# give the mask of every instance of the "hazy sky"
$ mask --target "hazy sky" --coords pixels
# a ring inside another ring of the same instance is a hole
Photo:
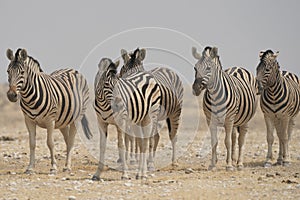
[[[49,73],[59,68],[72,67],[80,70],[85,74],[90,83],[93,82],[99,60],[103,57],[117,58],[120,54],[120,48],[131,50],[137,47],[148,47],[145,64],[154,63],[169,65],[182,73],[188,82],[193,82],[193,64],[196,62],[191,55],[191,47],[195,45],[199,48],[208,45],[213,45],[219,47],[219,54],[224,68],[236,65],[245,67],[254,73],[258,62],[258,55],[260,51],[269,48],[280,51],[278,59],[282,69],[291,70],[300,76],[300,65],[298,60],[300,44],[299,38],[300,34],[300,1],[278,1],[274,0],[266,1],[259,0],[243,1],[180,1],[183,3],[173,3],[176,1],[111,1],[107,2],[97,1],[33,1],[29,0],[23,1],[6,1],[0,0],[0,20],[1,24],[0,39],[0,58],[1,72],[0,82],[7,82],[7,75],[6,71],[8,63],[6,56],[6,49],[11,47],[14,51],[19,47],[26,48],[29,54],[40,62],[43,70]]]

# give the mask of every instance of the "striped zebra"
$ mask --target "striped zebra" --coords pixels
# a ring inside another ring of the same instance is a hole
[[[138,172],[136,177],[137,179],[146,177],[147,167],[145,156],[146,150],[148,146],[149,138],[157,132],[157,121],[161,97],[159,87],[152,75],[145,72],[140,72],[125,78],[120,78],[117,74],[117,69],[119,62],[114,63],[109,58],[102,58],[98,66],[98,72],[95,81],[95,88],[96,102],[98,98],[102,98],[101,104],[106,110],[110,110],[110,114],[104,117],[102,112],[97,112],[100,135],[100,153],[99,164],[96,172],[93,177],[93,180],[99,180],[104,167],[104,160],[107,137],[107,127],[109,123],[104,120],[106,117],[111,116],[121,132],[131,135],[138,138],[138,144],[141,151]],[[125,152],[122,150],[121,158],[123,169],[122,179],[127,179],[128,177],[127,171],[128,167],[125,160]]]
[[[79,73],[72,69],[64,69],[56,71],[49,75],[43,72],[37,60],[27,55],[26,49],[18,49],[14,55],[12,49],[7,49],[7,56],[10,61],[7,72],[8,74],[9,89],[7,93],[8,99],[12,102],[16,102],[20,96],[20,105],[25,117],[25,123],[29,133],[30,155],[30,161],[26,173],[32,173],[35,165],[36,130],[36,126],[47,129],[47,145],[50,151],[51,159],[51,166],[50,173],[55,174],[57,171],[57,163],[55,158],[53,136],[53,129],[60,129],[65,141],[67,149],[67,156],[64,171],[71,171],[71,156],[74,144],[77,123],[81,120],[84,132],[88,138],[92,135],[89,128],[87,119],[84,114],[85,113],[89,97],[88,85],[84,77]]]
[[[233,170],[233,163],[236,164],[239,170],[243,168],[243,147],[248,126],[248,123],[255,113],[257,104],[256,92],[257,94],[255,77],[245,69],[238,67],[231,68],[225,71],[223,71],[216,47],[206,47],[202,53],[202,55],[198,53],[195,47],[192,47],[192,55],[198,60],[195,66],[195,80],[193,84],[193,92],[196,96],[200,95],[201,91],[205,90],[203,98],[203,108],[210,131],[211,135],[212,157],[211,164],[209,169],[214,169],[217,161],[217,155],[216,151],[218,142],[217,133],[217,127],[225,127],[225,144],[227,151],[226,163],[227,162],[226,170]],[[236,139],[236,131],[239,132],[238,142],[239,150],[238,160],[236,161],[235,149]]]
[[[171,141],[173,150],[172,155],[172,164],[176,166],[176,148],[177,136],[176,136],[179,124],[182,107],[183,99],[183,93],[184,91],[182,82],[177,74],[173,71],[168,68],[158,67],[147,72],[152,74],[159,85],[161,93],[161,107],[158,120],[160,121],[165,120],[167,124],[169,133],[169,137]],[[127,51],[123,49],[121,50],[121,54],[124,59],[124,65],[121,69],[120,74],[121,77],[125,77],[145,70],[143,66],[143,61],[146,54],[146,50],[137,48],[133,53],[127,53]],[[148,162],[150,170],[154,170],[154,166],[153,162],[159,139],[159,134],[155,134],[154,141],[150,139],[150,156]],[[131,59],[137,55],[138,53],[139,57],[135,59]],[[127,141],[126,148],[127,148],[128,143]]]
[[[275,127],[279,141],[279,154],[276,164],[286,166],[290,165],[290,157],[288,147],[294,125],[295,118],[299,111],[300,99],[300,84],[297,75],[284,71],[281,72],[279,64],[277,60],[278,52],[276,53],[270,50],[260,52],[260,61],[257,67],[257,75],[256,79],[260,82],[262,89],[260,102],[262,111],[263,112],[267,129],[267,136],[268,150],[266,160],[264,166],[269,167],[271,166],[272,152],[272,147],[274,140],[273,132]]]

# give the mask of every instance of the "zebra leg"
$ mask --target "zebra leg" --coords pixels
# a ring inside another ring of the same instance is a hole
[[[66,126],[66,127],[60,129],[60,130],[63,135],[64,139],[67,149],[67,157],[65,167],[64,166],[63,171],[68,171],[67,165],[68,161],[68,141],[70,126]],[[69,170],[70,172],[70,169]]]
[[[127,134],[124,135],[125,148],[126,150],[125,155],[125,159],[127,162],[128,159],[129,149],[130,143],[129,145],[130,141],[130,137],[129,139],[130,136]],[[120,156],[120,151],[119,154]]]
[[[146,172],[147,174],[147,165],[146,150],[148,146],[149,138],[145,137],[143,138],[139,138],[139,146],[141,151],[140,154],[139,166],[138,173],[136,177],[136,179],[146,179],[147,177]]]
[[[29,133],[29,138],[30,156],[30,161],[28,166],[25,172],[26,174],[30,174],[33,173],[33,170],[35,166],[35,157],[36,139],[36,124],[25,116],[25,122],[27,129]]]
[[[274,125],[271,118],[266,116],[265,117],[265,121],[267,129],[267,136],[268,150],[265,163],[264,162],[264,167],[270,167],[272,166],[271,161],[273,158],[272,151],[272,147],[274,140],[273,131],[274,133]]]
[[[149,151],[148,166],[148,170],[151,171],[155,171],[154,162],[154,136],[151,136],[149,139]]]
[[[77,132],[77,131],[76,127],[74,123],[73,122],[70,126],[69,131],[69,133],[67,141],[67,154],[66,163],[64,168],[63,171],[71,171],[71,158],[73,150],[75,138],[75,136]]]
[[[237,164],[236,148],[236,140],[237,136],[236,129],[238,128],[234,127],[232,131],[232,140],[231,138],[232,142],[232,152],[231,157],[233,164]]]
[[[100,179],[100,176],[104,169],[104,160],[106,147],[107,139],[107,128],[108,124],[101,121],[99,116],[98,121],[98,122],[100,137],[100,155],[99,160],[98,167],[95,173],[92,178],[92,180],[97,181],[101,180]]]
[[[160,137],[159,133],[158,133],[154,136],[154,140],[153,155],[153,159],[155,159],[156,152],[158,145],[158,144]]]
[[[239,132],[238,142],[239,148],[239,152],[237,164],[237,168],[238,170],[242,170],[243,166],[243,150],[244,150],[243,148],[245,140],[246,135],[248,128],[248,124],[246,124],[238,128]]]
[[[136,138],[133,136],[131,136],[130,141],[130,145],[131,143],[130,148],[130,164],[132,164],[132,165],[136,163],[137,150]],[[136,152],[134,152],[135,150]]]
[[[169,132],[169,137],[171,141],[172,145],[172,165],[174,166],[178,166],[178,164],[176,158],[176,149],[177,137],[177,133],[179,122],[179,116],[181,115],[177,115],[177,116],[174,117],[174,116],[171,117],[166,120]]]
[[[119,127],[117,127],[118,141],[119,159],[118,157],[117,163],[123,163],[122,156],[123,153],[125,148],[124,147],[123,133]]]
[[[293,129],[295,125],[294,118],[291,118],[289,122],[288,129],[288,136],[287,149],[288,155],[290,158],[289,151],[289,143],[291,139],[291,135],[293,131]],[[284,161],[283,164],[284,166],[288,166],[289,164],[289,163]]]
[[[57,172],[57,165],[55,157],[54,144],[53,139],[53,135],[54,125],[55,127],[54,121],[53,121],[49,123],[47,127],[47,145],[49,149],[50,152],[51,162],[50,174],[56,174]]]
[[[233,170],[232,161],[232,155],[231,157],[232,149],[232,140],[231,142],[232,138],[233,126],[233,122],[228,122],[226,123],[225,121],[225,144],[227,151],[226,164],[227,162],[226,169],[227,171],[231,171]]]
[[[277,164],[280,165],[288,166],[290,163],[290,157],[288,149],[288,145],[289,139],[288,129],[290,121],[290,119],[284,119],[282,120],[281,121],[280,126],[277,131],[277,134],[279,139],[280,145],[280,149],[279,156],[277,160]]]
[[[217,126],[211,124],[209,127],[210,128],[211,138],[212,155],[211,163],[208,169],[211,170],[215,170],[216,165],[217,161],[217,151],[216,153],[217,149],[218,142],[217,133]]]

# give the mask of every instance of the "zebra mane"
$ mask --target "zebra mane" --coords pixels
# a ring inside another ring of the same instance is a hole
[[[42,72],[43,72],[43,71],[40,66],[39,62],[37,60],[30,56],[27,56],[28,60],[28,66],[30,66],[33,71]],[[20,48],[16,51],[15,56],[15,61],[20,61],[22,59],[20,53],[22,49]],[[34,63],[34,65],[29,65],[30,63]]]
[[[274,52],[272,50],[268,49],[267,51],[263,52],[262,57],[261,55],[261,60],[265,60],[265,59],[269,58],[269,56],[274,54]]]

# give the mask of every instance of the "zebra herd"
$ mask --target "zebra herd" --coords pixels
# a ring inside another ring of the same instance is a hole
[[[275,127],[279,140],[279,152],[276,164],[286,166],[290,165],[289,144],[295,119],[300,107],[300,83],[298,78],[295,74],[285,71],[281,71],[276,58],[278,54],[270,50],[260,53],[260,61],[256,69],[257,73],[256,78],[244,68],[236,67],[223,70],[216,47],[205,47],[201,55],[194,46],[191,53],[197,61],[195,65],[195,79],[192,87],[194,95],[199,96],[204,89],[203,109],[211,136],[212,157],[209,169],[215,169],[217,160],[217,148],[218,142],[217,127],[225,127],[225,144],[227,151],[226,164],[226,170],[233,170],[235,165],[239,171],[243,168],[243,147],[248,129],[248,123],[254,115],[259,97],[261,109],[264,115],[267,131],[268,152],[264,166],[271,167],[272,145],[274,141],[273,131]],[[99,181],[104,168],[106,147],[108,132],[108,124],[117,126],[119,158],[118,162],[122,163],[122,179],[128,179],[128,160],[132,163],[138,161],[137,179],[146,179],[147,170],[155,170],[154,161],[160,136],[157,125],[159,121],[166,121],[172,146],[172,164],[176,165],[176,150],[177,134],[183,107],[184,86],[179,76],[170,68],[158,67],[149,71],[145,70],[143,63],[146,56],[146,50],[138,48],[134,51],[129,53],[125,50],[121,49],[121,56],[124,64],[118,72],[119,61],[113,61],[109,58],[102,58],[99,63],[94,83],[94,107],[97,117],[100,139],[100,154],[98,167],[92,179]],[[82,125],[85,136],[90,140],[93,136],[86,113],[89,97],[89,91],[86,79],[78,71],[71,69],[61,69],[49,74],[44,73],[37,60],[28,55],[26,49],[18,49],[14,55],[12,50],[7,49],[7,57],[10,61],[7,72],[9,85],[7,96],[11,102],[16,102],[20,97],[20,102],[29,134],[30,160],[26,173],[32,173],[35,165],[36,126],[47,129],[47,145],[50,151],[51,161],[50,173],[56,174],[57,170],[53,139],[53,129],[59,129],[63,135],[67,149],[67,155],[64,171],[71,171],[71,156],[78,125]],[[239,147],[238,157],[235,151],[236,139]],[[140,156],[134,158],[134,152]]]

